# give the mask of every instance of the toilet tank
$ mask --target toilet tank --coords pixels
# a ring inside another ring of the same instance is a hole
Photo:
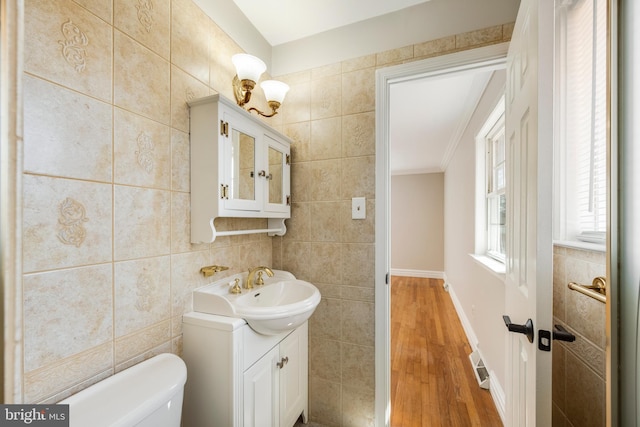
[[[69,406],[70,427],[179,427],[181,419],[183,391],[187,373],[185,363],[176,355],[165,353],[156,356],[122,371],[60,402]]]

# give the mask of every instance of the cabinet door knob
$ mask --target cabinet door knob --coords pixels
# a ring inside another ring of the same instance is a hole
[[[288,357],[283,357],[280,362],[277,362],[277,367],[281,369],[288,363]]]

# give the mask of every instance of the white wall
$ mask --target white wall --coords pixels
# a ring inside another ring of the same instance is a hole
[[[431,173],[429,174],[395,175],[391,177],[391,266],[392,270],[412,270],[417,272],[434,273],[444,271],[444,173]]]
[[[505,346],[507,333],[502,318],[504,311],[504,281],[479,264],[469,255],[474,252],[475,230],[475,160],[476,156],[475,137],[485,120],[494,108],[504,89],[505,73],[502,69],[494,73],[445,173],[444,192],[445,218],[445,273],[453,298],[459,303],[460,315],[467,328],[471,327],[477,342],[470,342],[473,348],[477,345],[492,376],[492,381],[497,380],[504,390],[506,374]]]
[[[493,26],[514,21],[519,7],[519,0],[484,0],[480,1],[458,0],[431,0],[402,10],[317,34],[312,36],[272,47],[272,75],[276,76],[321,66],[348,59],[408,46],[428,40],[434,40],[451,35]]]

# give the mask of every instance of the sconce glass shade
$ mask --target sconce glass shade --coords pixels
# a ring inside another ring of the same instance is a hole
[[[264,92],[267,101],[275,101],[279,103],[282,103],[288,90],[289,90],[289,86],[282,82],[274,80],[265,80],[260,85]]]
[[[239,80],[251,80],[254,82],[258,82],[262,73],[266,70],[266,65],[263,61],[256,57],[248,54],[237,54],[232,56],[232,61],[236,69],[236,72]]]

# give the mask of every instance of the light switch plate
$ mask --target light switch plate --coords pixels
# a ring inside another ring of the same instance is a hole
[[[352,219],[366,219],[366,197],[353,197],[352,200]]]

